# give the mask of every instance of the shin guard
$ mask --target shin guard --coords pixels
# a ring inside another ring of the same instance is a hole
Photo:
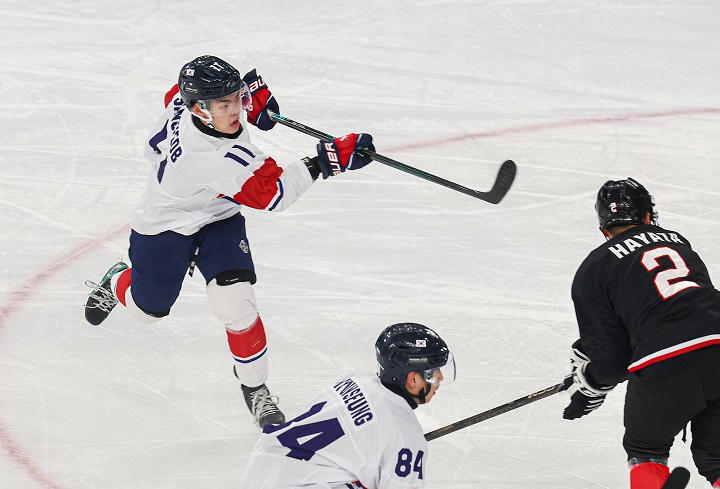
[[[236,361],[240,363],[249,363],[259,358],[265,354],[267,350],[267,342],[263,324],[259,316],[254,324],[249,328],[242,331],[236,331],[226,328],[230,350]]]
[[[248,329],[241,331],[236,331],[226,328],[230,350],[236,362],[235,367],[235,374],[243,385],[252,386],[262,385],[268,379],[268,371],[267,344],[264,328],[261,318],[259,316],[255,323]]]

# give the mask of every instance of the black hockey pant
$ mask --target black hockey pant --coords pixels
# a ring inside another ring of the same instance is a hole
[[[656,368],[648,367],[633,374],[628,382],[624,414],[625,432],[623,443],[629,459],[667,459],[675,437],[690,422],[692,439],[691,450],[697,469],[711,484],[720,478],[720,347],[713,346],[680,356],[685,358],[673,362],[673,359],[658,363]],[[667,370],[676,366],[680,371]]]

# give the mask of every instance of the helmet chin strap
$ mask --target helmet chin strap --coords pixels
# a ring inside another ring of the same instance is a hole
[[[426,384],[426,387],[420,390],[420,391],[417,395],[410,393],[405,387],[405,391],[413,398],[418,400],[421,405],[426,403],[426,397],[430,392],[430,384]]]
[[[206,124],[209,128],[217,130],[217,129],[212,122],[212,116],[208,107],[205,101],[198,101],[197,103],[203,116],[199,115],[193,111],[193,114]]]
[[[421,389],[418,398],[420,402],[420,404],[425,404],[426,402],[426,397],[430,392],[430,386],[431,385],[427,384],[425,389]]]

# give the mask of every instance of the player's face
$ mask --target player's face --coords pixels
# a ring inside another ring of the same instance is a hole
[[[239,91],[219,99],[214,99],[209,102],[209,109],[212,116],[212,123],[218,131],[228,134],[234,134],[241,127],[240,118],[243,110],[247,110],[251,104],[249,90],[246,85]]]
[[[232,134],[238,131],[240,127],[240,117],[242,109],[242,101],[240,91],[219,99],[211,100],[209,104],[209,109],[212,116],[212,123],[218,131],[228,134]]]
[[[426,396],[425,402],[428,403],[433,397],[440,386],[442,381],[444,378],[440,369],[437,369],[433,374],[433,379],[434,381],[425,385],[430,387],[430,392]]]

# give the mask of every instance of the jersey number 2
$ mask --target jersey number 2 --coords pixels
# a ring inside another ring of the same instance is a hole
[[[687,280],[682,280],[671,283],[671,280],[687,277],[690,273],[690,271],[680,254],[674,249],[667,247],[660,247],[643,252],[641,263],[649,273],[660,266],[658,259],[662,257],[667,257],[672,261],[673,267],[658,272],[654,280],[655,286],[660,296],[665,300],[688,288],[699,287],[697,283]]]

